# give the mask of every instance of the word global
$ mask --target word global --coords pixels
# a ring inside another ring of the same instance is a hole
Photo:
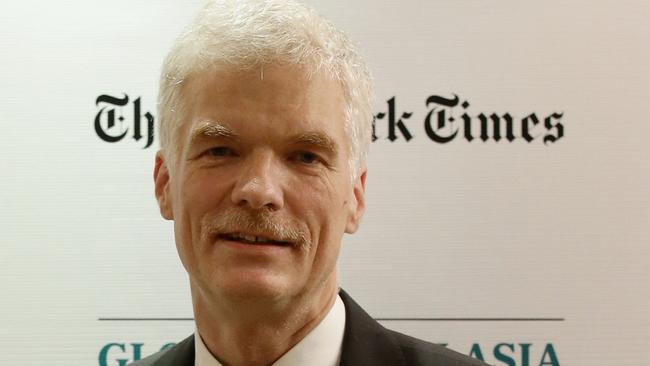
[[[493,346],[489,346],[484,344],[474,343],[469,350],[468,354],[472,357],[479,359],[495,366],[561,366],[555,350],[553,344],[549,343],[543,345],[539,344],[525,343],[500,343]],[[163,350],[172,347],[175,343],[167,343],[160,347],[156,347],[152,349],[147,348],[144,353],[145,343],[123,343],[115,342],[104,345],[100,350],[98,360],[100,366],[124,366],[131,362],[139,360],[145,356],[153,353],[159,350]],[[463,348],[451,347],[461,352]],[[448,346],[446,343],[441,345]]]
[[[468,100],[461,101],[457,94],[450,98],[436,95],[429,96],[425,102],[428,112],[424,119],[423,125],[426,135],[431,141],[442,144],[448,143],[456,139],[471,142],[476,139],[486,142],[491,141],[499,142],[503,139],[512,142],[517,139],[522,139],[530,143],[540,138],[544,144],[553,143],[561,139],[564,135],[564,127],[561,121],[564,112],[554,112],[540,118],[536,113],[531,113],[521,118],[515,118],[509,113],[484,113],[472,114],[469,109],[470,105]],[[394,142],[402,137],[407,143],[414,138],[412,123],[413,112],[398,113],[396,97],[388,99],[385,111],[375,115],[372,137],[373,142],[379,139],[385,139]],[[379,135],[379,131],[387,133]]]

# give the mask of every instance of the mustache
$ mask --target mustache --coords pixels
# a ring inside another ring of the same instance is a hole
[[[275,215],[266,209],[254,210],[231,207],[210,216],[206,216],[202,223],[202,232],[204,236],[227,233],[251,233],[261,236],[273,238],[274,240],[287,242],[302,249],[307,249],[310,245],[309,232],[305,224],[294,219],[280,217]]]

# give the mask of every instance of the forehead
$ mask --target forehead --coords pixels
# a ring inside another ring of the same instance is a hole
[[[270,64],[244,70],[239,70],[224,68],[215,68],[190,77],[182,90],[186,113],[181,130],[185,132],[208,120],[216,121],[241,128],[255,129],[266,127],[289,129],[317,129],[336,134],[341,133],[345,138],[345,100],[340,83],[325,72],[309,73],[303,66]]]

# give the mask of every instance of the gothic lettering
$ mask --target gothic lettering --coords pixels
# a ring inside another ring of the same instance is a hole
[[[149,112],[142,114],[141,109],[141,98],[139,97],[133,100],[133,115],[131,119],[127,120],[122,114],[122,107],[128,106],[129,100],[129,96],[125,94],[122,98],[106,95],[100,95],[96,100],[96,105],[105,104],[109,106],[103,106],[98,112],[95,117],[94,126],[96,134],[103,140],[110,143],[120,142],[129,132],[129,127],[123,127],[123,124],[131,122],[133,129],[133,140],[139,141],[146,136],[146,140],[145,149],[152,145],[154,138],[154,116]],[[145,127],[146,131],[143,137],[142,116],[146,121]],[[112,132],[116,127],[117,122],[119,122],[119,132]],[[119,107],[119,117],[116,118],[116,107]]]
[[[438,132],[445,127],[448,123],[450,124],[454,122],[454,117],[450,114],[447,118],[447,109],[442,108],[436,112],[436,107],[434,106],[427,115],[425,119],[425,130],[429,138],[434,141],[440,143],[446,143],[452,141],[456,136],[458,129],[456,129],[450,134],[446,136],[442,136]],[[453,99],[450,99],[435,95],[428,97],[426,103],[427,108],[431,104],[452,108],[458,104],[459,100],[456,94]],[[435,128],[432,124],[432,118],[435,111],[436,113],[436,121]]]
[[[399,137],[396,135],[395,126],[404,137],[407,142],[411,140],[413,136],[405,125],[403,120],[409,119],[413,114],[408,112],[402,113],[400,118],[396,120],[396,116],[395,97],[393,97],[388,100],[388,138],[392,143]],[[386,113],[379,113],[375,117],[378,121],[386,117]],[[373,127],[373,137],[376,141],[375,131]]]

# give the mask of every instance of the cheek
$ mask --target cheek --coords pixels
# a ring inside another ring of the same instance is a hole
[[[178,198],[181,203],[180,207],[182,214],[201,215],[214,209],[216,205],[224,199],[226,183],[224,177],[229,175],[219,175],[211,174],[207,171],[198,170],[187,174],[181,183],[182,187],[179,191],[179,196]]]
[[[345,228],[345,224],[348,210],[347,208],[349,200],[341,187],[345,187],[343,183],[329,177],[319,177],[307,183],[293,182],[292,189],[288,191],[293,202],[293,215],[302,220],[309,226],[316,250],[312,252],[310,256],[320,257],[322,253],[333,251],[338,253],[338,247]]]
[[[341,218],[344,213],[339,202],[329,202],[329,206],[325,205],[321,206],[321,210],[315,212],[317,222],[314,229],[316,230],[313,246],[310,255],[310,272],[311,281],[315,281],[321,283],[325,282],[336,268],[336,264],[340,249],[343,234],[345,226],[344,222]]]
[[[180,253],[185,252],[186,258],[201,247],[197,245],[201,239],[202,221],[205,216],[215,212],[219,206],[224,196],[223,191],[224,180],[201,172],[186,174],[183,179],[178,182],[182,185],[176,190],[177,194],[175,198],[174,213],[174,224],[177,247]]]

